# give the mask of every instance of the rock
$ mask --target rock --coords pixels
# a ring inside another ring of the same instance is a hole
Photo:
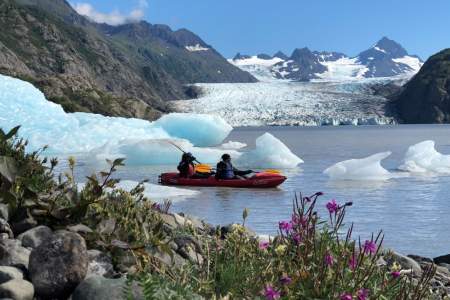
[[[113,251],[112,255],[117,263],[116,266],[118,271],[123,273],[127,273],[130,269],[131,268],[136,265],[136,258],[131,254],[129,250],[118,248],[114,248]]]
[[[18,235],[28,230],[37,226],[37,222],[30,213],[26,210],[21,210],[18,214],[13,222],[11,222],[11,226],[13,231],[15,235]]]
[[[87,226],[83,224],[78,224],[76,225],[67,227],[67,230],[72,232],[79,233],[84,233],[82,234],[91,233],[94,231],[92,229]]]
[[[61,298],[68,297],[80,282],[85,278],[88,267],[88,255],[85,241],[80,235],[70,232],[58,232],[49,239],[45,241],[36,248],[32,250],[30,257],[29,270],[29,274],[36,291],[36,294],[43,298]]]
[[[167,226],[171,229],[175,229],[179,226],[178,225],[174,216],[169,214],[160,214],[160,217],[166,226]]]
[[[156,258],[160,261],[167,266],[173,267],[176,268],[180,268],[184,265],[185,265],[187,261],[181,256],[179,254],[175,253],[171,256],[167,253],[154,248],[146,247],[146,252],[150,255]]]
[[[6,220],[2,218],[0,218],[0,233],[3,234],[7,234],[10,239],[14,238],[14,235],[12,231],[10,226]]]
[[[420,264],[423,263],[432,263],[433,261],[433,260],[429,258],[416,255],[406,255],[410,258],[412,258],[412,259]]]
[[[437,264],[445,263],[446,264],[450,264],[450,254],[448,254],[446,255],[440,256],[433,259],[434,263]]]
[[[5,298],[10,298],[16,300],[32,300],[34,297],[34,289],[33,285],[29,282],[22,279],[13,279],[0,285],[0,297]]]
[[[52,230],[49,227],[41,225],[41,226],[36,227],[29,230],[21,234],[16,238],[21,241],[23,246],[26,247],[33,248],[33,249],[37,247],[45,241],[51,238],[53,234]]]
[[[0,218],[2,218],[7,221],[9,221],[9,209],[8,205],[1,203],[0,204]]]
[[[24,275],[22,271],[17,268],[8,266],[0,266],[0,284],[4,283],[10,280],[17,279],[23,279],[24,277]]]
[[[0,266],[14,266],[23,269],[28,269],[30,253],[29,249],[22,247],[21,242],[18,240],[6,239],[8,240],[0,240]]]
[[[86,278],[92,276],[99,275],[97,276],[112,277],[114,274],[114,270],[111,258],[102,252],[97,250],[88,250],[88,256],[89,260],[88,267]]]
[[[120,300],[124,299],[124,287],[126,282],[125,278],[113,279],[109,279],[99,276],[91,276],[85,280],[77,287],[72,295],[72,300]],[[132,299],[139,300],[144,298],[142,290],[138,285],[134,285],[131,289],[132,293]]]
[[[422,270],[420,266],[416,261],[411,258],[395,252],[391,251],[389,251],[384,257],[389,266],[396,262],[402,267],[402,269],[408,270],[412,270],[414,274],[421,274]]]

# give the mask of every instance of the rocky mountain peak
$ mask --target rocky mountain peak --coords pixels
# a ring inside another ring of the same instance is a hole
[[[280,51],[279,51],[275,53],[272,58],[279,58],[284,60],[288,60],[289,58],[284,52]]]

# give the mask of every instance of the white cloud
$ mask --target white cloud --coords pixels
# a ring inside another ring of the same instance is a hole
[[[145,14],[145,10],[148,6],[148,0],[139,0],[137,7],[132,10],[127,14],[125,14],[117,10],[115,10],[109,13],[105,13],[97,11],[90,3],[84,3],[86,2],[78,3],[73,3],[72,6],[76,10],[78,14],[85,16],[91,20],[97,23],[105,23],[111,25],[121,25],[121,24],[137,22],[143,19]]]

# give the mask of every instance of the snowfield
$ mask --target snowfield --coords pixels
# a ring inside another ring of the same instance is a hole
[[[394,120],[385,116],[384,109],[387,99],[378,96],[368,95],[365,90],[369,84],[384,82],[387,79],[364,79],[366,80],[331,82],[322,81],[316,82],[289,82],[285,81],[232,84],[228,83],[218,84],[195,84],[202,90],[203,94],[200,98],[191,100],[181,100],[172,102],[176,109],[182,112],[206,114],[213,114],[221,117],[233,126],[295,125],[315,126],[326,125],[361,125],[392,124]]]

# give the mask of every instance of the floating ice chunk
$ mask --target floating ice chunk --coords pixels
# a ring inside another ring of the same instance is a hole
[[[430,140],[424,141],[409,147],[406,154],[402,164],[399,168],[401,170],[416,173],[434,172],[435,173],[450,173],[450,155],[444,155],[440,153],[435,150],[435,142]]]
[[[148,183],[144,183],[144,190],[143,194],[152,201],[159,202],[163,200],[170,200],[174,202],[182,200],[189,197],[193,197],[201,193],[198,191],[173,187],[163,186],[155,184]],[[128,180],[124,180],[117,183],[116,187],[124,190],[129,192],[137,186],[139,182]],[[78,190],[82,190],[86,183],[77,183]]]
[[[214,146],[220,144],[229,134],[233,129],[225,120],[220,117],[215,115],[197,114],[192,114],[172,113],[162,117],[153,124],[162,128],[173,137],[190,140],[195,146]]]
[[[360,159],[353,159],[340,162],[326,169],[324,173],[334,180],[385,180],[391,178],[392,174],[381,166],[381,161],[391,155],[390,151],[378,153],[368,157]]]
[[[223,144],[219,147],[220,149],[229,150],[238,150],[246,147],[247,145],[247,144],[239,142],[234,141],[230,141],[228,142]]]
[[[243,153],[241,157],[237,160],[236,165],[254,168],[295,168],[298,164],[303,163],[303,160],[291,152],[289,148],[278,139],[269,133],[266,133],[256,139],[256,148],[248,152]]]

